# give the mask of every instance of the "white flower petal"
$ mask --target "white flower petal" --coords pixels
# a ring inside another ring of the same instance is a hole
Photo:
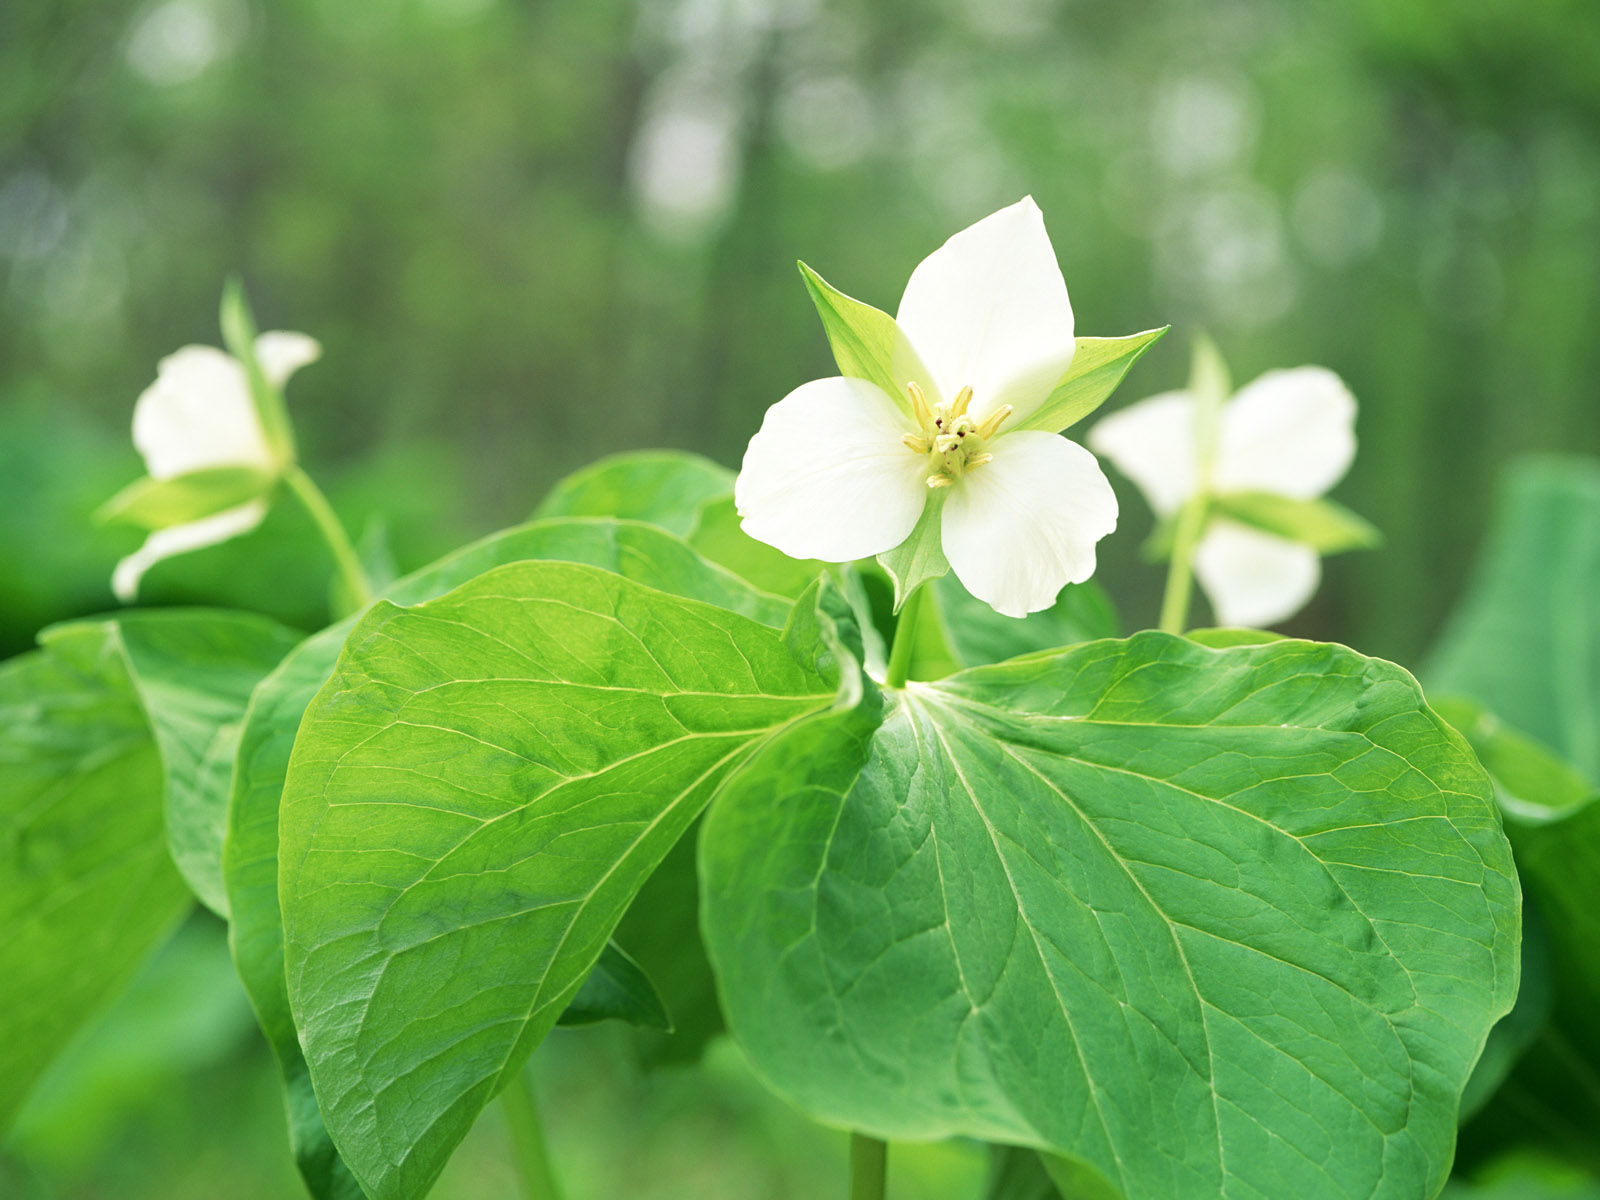
[[[306,334],[289,331],[269,331],[259,335],[255,344],[256,356],[267,379],[276,387],[282,388],[295,371],[317,360],[323,352],[320,343]]]
[[[250,531],[260,524],[268,509],[265,501],[257,500],[192,522],[152,532],[140,548],[117,564],[112,577],[113,592],[122,603],[131,603],[135,599],[140,581],[145,572],[162,560],[221,542]]]
[[[1239,391],[1223,409],[1214,479],[1217,491],[1264,491],[1299,499],[1313,499],[1323,494],[1346,473],[1355,453],[1355,400],[1338,376],[1318,366],[1268,372]]]
[[[1266,627],[1292,616],[1313,596],[1320,579],[1320,560],[1314,549],[1219,518],[1212,521],[1196,549],[1195,572],[1213,607],[1218,624],[1226,626]]]
[[[899,546],[914,528],[928,497],[926,458],[902,444],[910,426],[891,399],[879,387],[859,379],[836,377],[806,383],[770,408],[748,448],[735,485],[735,499],[745,533],[794,557],[840,562],[868,557]]]
[[[1197,487],[1198,473],[1194,399],[1188,392],[1174,391],[1144,399],[1098,422],[1087,437],[1089,447],[1109,460],[1141,489],[1152,509],[1161,517],[1175,514]]]
[[[238,465],[271,468],[274,462],[252,402],[243,368],[232,356],[212,347],[195,345],[184,347],[160,362],[157,380],[138,398],[133,415],[133,439],[153,478],[161,479],[212,467]]]
[[[1040,431],[1024,431],[998,437],[989,447],[994,459],[967,474],[950,492],[942,514],[942,547],[956,575],[971,594],[1005,615],[1019,617],[1052,605],[1063,585],[1085,581],[1095,570],[1095,543],[1115,528],[1117,516],[1116,496],[1092,453],[1060,436]]]
[[[948,402],[964,385],[973,387],[972,415],[980,421],[1004,403],[1015,406],[1014,422],[1033,412],[1065,374],[1075,348],[1073,315],[1067,290],[1039,209],[1029,197],[958,232],[914,270],[900,302],[897,321]]]

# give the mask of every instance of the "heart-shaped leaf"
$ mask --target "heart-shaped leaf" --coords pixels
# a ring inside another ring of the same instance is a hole
[[[294,747],[282,802],[279,873],[289,996],[323,1118],[354,1174],[377,1200],[423,1195],[482,1108],[518,1070],[578,989],[639,888],[735,766],[774,729],[832,703],[834,689],[813,664],[811,626],[802,622],[788,635],[722,608],[675,596],[591,566],[539,561],[505,565],[415,609],[380,603],[353,629],[331,680],[307,710]]]
[[[1485,776],[1460,737],[1429,710],[1406,672],[1340,647],[1285,640],[1218,650],[1160,633],[1026,658],[881,695],[866,685],[861,705],[803,721],[778,734],[723,789],[702,834],[703,920],[729,1023],[761,1075],[816,1119],[895,1139],[965,1135],[1036,1147],[1073,1160],[1081,1180],[1131,1199],[1348,1195],[1399,1200],[1436,1194],[1450,1166],[1458,1098],[1491,1024],[1510,1007],[1517,981],[1518,887]]]
[[[351,617],[306,640],[255,690],[241,733],[234,773],[223,867],[232,917],[231,940],[236,965],[278,1063],[285,1090],[292,1147],[307,1187],[318,1200],[331,1200],[360,1193],[326,1134],[290,1011],[285,979],[282,918],[278,892],[279,810],[291,751],[308,703],[327,681],[356,619]],[[539,559],[588,563],[653,586],[729,608],[776,627],[784,621],[788,607],[702,561],[678,540],[650,526],[628,521],[568,519],[539,521],[483,539],[392,585],[388,597],[400,604],[419,604],[504,563]],[[588,1011],[599,1012],[599,1000]]]
[[[98,630],[82,629],[56,637],[52,646],[0,664],[0,929],[0,1125],[3,1130],[37,1078],[84,1023],[122,989],[149,951],[167,935],[192,901],[168,854],[163,821],[161,758],[120,654]]]

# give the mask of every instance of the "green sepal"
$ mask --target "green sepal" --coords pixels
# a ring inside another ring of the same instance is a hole
[[[1134,364],[1170,327],[1164,326],[1132,335],[1113,338],[1079,337],[1068,370],[1039,408],[1009,428],[1061,432],[1094,412],[1108,399]]]
[[[926,385],[931,378],[892,316],[833,288],[804,262],[797,263],[826,333],[841,374],[873,383],[889,395],[904,414],[911,416],[912,410],[905,384],[913,378]]]
[[[1213,512],[1259,531],[1312,547],[1324,556],[1382,544],[1382,534],[1366,520],[1340,505],[1324,499],[1302,500],[1265,492],[1239,492],[1211,497]]]
[[[673,1022],[657,989],[637,961],[613,941],[607,943],[598,960],[557,1021],[562,1026],[581,1026],[612,1020],[669,1033],[673,1031]]]
[[[257,326],[241,281],[235,275],[225,283],[220,312],[220,323],[226,347],[244,368],[254,406],[268,445],[281,465],[286,466],[296,460],[296,448],[293,432],[281,390],[268,380],[256,354]]]
[[[899,547],[876,555],[877,561],[889,575],[894,584],[894,611],[898,613],[912,592],[923,583],[947,574],[950,567],[941,545],[941,518],[945,489],[931,489],[920,519],[906,540]]]
[[[131,525],[148,530],[157,530],[188,523],[228,510],[264,495],[276,484],[276,475],[251,467],[231,466],[205,469],[165,479],[142,478],[124,488],[99,508],[95,514],[96,521]]]

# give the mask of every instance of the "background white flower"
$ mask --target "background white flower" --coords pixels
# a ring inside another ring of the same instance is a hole
[[[141,394],[134,409],[132,435],[152,481],[168,480],[215,468],[231,467],[254,468],[270,479],[282,466],[268,441],[253,401],[245,369],[237,359],[214,346],[190,345],[160,361],[157,380]],[[144,573],[157,562],[247,533],[264,519],[268,506],[265,494],[196,520],[154,530],[139,549],[118,563],[112,575],[113,591],[122,602],[132,602]],[[255,341],[256,354],[269,383],[280,389],[295,371],[320,356],[320,344],[305,334],[276,331],[264,333]]]
[[[1343,477],[1355,455],[1355,400],[1338,376],[1322,367],[1305,367],[1267,372],[1224,403],[1219,415],[1214,456],[1208,473],[1203,462],[1198,399],[1187,391],[1164,393],[1136,403],[1098,422],[1087,443],[1139,486],[1158,516],[1171,521],[1202,487],[1220,502],[1214,505],[1195,553],[1195,573],[1222,625],[1261,626],[1281,621],[1300,609],[1314,593],[1320,579],[1320,551],[1315,545],[1245,524],[1227,514],[1227,497],[1265,494],[1301,501],[1316,500]]]
[[[734,494],[746,533],[794,557],[843,562],[891,551],[906,541],[930,504],[937,505],[940,546],[966,589],[1002,613],[1019,617],[1051,605],[1064,585],[1086,580],[1095,568],[1095,543],[1116,526],[1116,497],[1093,455],[1051,431],[1019,428],[1043,403],[1068,370],[1077,343],[1067,290],[1037,206],[1028,197],[957,234],[915,268],[897,313],[892,375],[905,389],[897,395],[861,378],[835,377],[805,383],[769,409],[744,458]]]

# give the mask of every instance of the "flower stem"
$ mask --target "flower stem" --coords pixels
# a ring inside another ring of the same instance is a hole
[[[886,1142],[854,1131],[851,1135],[850,1150],[851,1177],[850,1200],[884,1200],[886,1194],[887,1148]]]
[[[372,587],[353,545],[333,509],[319,488],[298,465],[289,465],[284,474],[284,481],[312,517],[330,550],[349,594],[359,608],[366,608],[374,599]]]
[[[517,1170],[526,1200],[561,1200],[562,1194],[550,1161],[533,1086],[529,1071],[525,1067],[500,1095],[503,1112],[511,1133]]]
[[[1206,517],[1207,497],[1202,492],[1191,498],[1179,512],[1158,628],[1165,632],[1180,635],[1185,633],[1193,583],[1193,558]]]
[[[893,688],[903,688],[906,683],[912,661],[918,621],[924,600],[924,588],[920,585],[908,597],[901,609],[894,633],[887,666],[886,685]]]

